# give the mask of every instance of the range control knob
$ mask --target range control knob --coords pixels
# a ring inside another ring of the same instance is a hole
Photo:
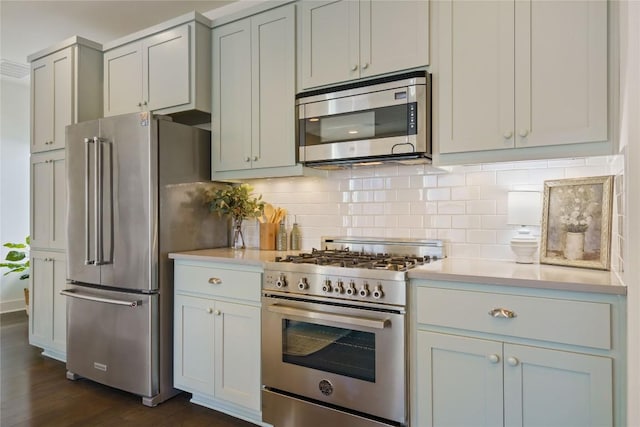
[[[303,290],[308,289],[309,286],[307,282],[307,279],[303,277],[304,278],[301,278],[298,284],[298,288],[299,290]]]
[[[359,291],[358,293],[360,297],[367,297],[370,293],[369,289],[368,288],[368,284],[365,283]]]
[[[329,279],[325,279],[325,280],[322,287],[322,291],[330,293],[332,291],[331,280]]]
[[[373,298],[378,299],[382,298],[384,295],[382,288],[380,285],[376,285],[378,286],[375,286],[373,292],[372,290],[372,294]]]
[[[278,279],[276,280],[275,284],[277,288],[283,288],[287,286],[287,284],[286,279],[284,275],[280,275]]]
[[[356,294],[355,284],[352,280],[347,287],[346,292],[347,295],[352,296]]]
[[[341,294],[344,292],[343,283],[343,282],[339,280],[335,286],[333,288],[333,292],[336,294]]]

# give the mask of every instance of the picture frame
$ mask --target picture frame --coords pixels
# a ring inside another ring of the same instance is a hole
[[[541,225],[540,263],[604,270],[610,270],[612,213],[612,198],[614,176],[598,176],[593,177],[550,180],[544,181],[543,215]]]

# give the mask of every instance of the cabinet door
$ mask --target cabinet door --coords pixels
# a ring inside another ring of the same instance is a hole
[[[554,2],[540,1],[515,1],[515,18],[516,38],[515,53],[516,121],[515,130],[518,146],[526,147],[602,141],[607,141],[607,0],[589,1]],[[474,67],[475,72],[482,67]]]
[[[214,370],[213,366],[214,348],[214,300],[195,298],[176,294],[174,304],[174,387],[195,393],[201,393],[212,397],[214,393]]]
[[[73,48],[69,47],[32,63],[32,77],[31,92],[32,112],[31,129],[32,133],[31,140],[31,152],[65,148],[65,127],[73,122],[73,74],[74,52]]]
[[[429,45],[429,0],[395,1],[360,0],[360,76],[364,77],[428,65]]]
[[[47,253],[40,253],[32,250],[30,264],[30,279],[31,283],[30,296],[29,341],[30,344],[40,346],[50,346],[53,333],[53,327],[52,323],[53,315],[53,265]]]
[[[514,147],[514,24],[513,20],[514,3],[507,1],[447,1],[438,2],[439,48],[439,85],[438,89],[439,117],[439,153],[451,153],[510,148]]]
[[[256,411],[260,411],[260,308],[238,304],[218,301],[216,305],[215,342],[215,353],[214,357],[215,367],[215,394],[216,398],[222,399]]]
[[[422,427],[443,426],[482,426],[491,427],[503,425],[503,384],[501,359],[502,355],[502,343],[498,342],[422,331],[417,332],[417,394],[416,401],[418,425]]]
[[[59,294],[66,284],[66,272],[65,257],[63,253],[31,251],[30,296],[29,343],[44,348],[44,353],[63,360],[66,350],[66,298]]]
[[[303,89],[354,79],[360,77],[359,50],[359,1],[340,0],[338,1],[305,1],[300,3],[302,20],[302,65],[301,85]]]
[[[251,22],[252,48],[252,118],[251,122],[252,134],[252,167],[257,168],[295,165],[296,160],[295,137],[295,24],[294,6],[288,6],[263,13],[252,18]]]
[[[183,26],[155,35],[143,41],[143,63],[142,67],[143,85],[142,100],[147,103],[149,111],[179,106],[191,102],[190,95],[190,85],[192,78],[190,54],[191,50],[190,33],[190,25]]]
[[[31,155],[31,204],[30,208],[31,224],[31,244],[32,248],[51,249],[64,249],[66,245],[66,186],[65,155],[64,149]]]
[[[504,392],[505,426],[560,426],[564,427],[605,426],[613,426],[612,403],[612,362],[610,358],[517,345],[504,344]]]
[[[142,44],[139,42],[129,44],[110,50],[104,54],[104,113],[105,117],[137,111],[141,108],[143,99],[142,90]]]
[[[251,167],[251,126],[252,120],[250,116],[251,106],[251,52],[250,19],[245,19],[213,29],[213,91],[212,132],[212,163],[214,171],[223,171],[247,169]]]
[[[66,288],[66,258],[64,253],[51,253],[49,257],[53,266],[53,321],[52,349],[57,352],[62,353],[66,353],[67,320],[66,313],[66,308],[67,298],[59,293]]]

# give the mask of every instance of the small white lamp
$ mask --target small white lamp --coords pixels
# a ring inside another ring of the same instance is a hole
[[[508,215],[507,224],[520,225],[521,227],[518,231],[518,235],[511,240],[511,247],[516,256],[516,263],[522,263],[529,264],[534,262],[534,255],[538,248],[538,242],[536,237],[532,235],[527,227],[529,225],[539,225],[541,214],[541,196],[539,192],[531,191],[510,191],[508,194]]]

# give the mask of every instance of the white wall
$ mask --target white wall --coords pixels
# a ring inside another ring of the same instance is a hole
[[[637,403],[640,399],[640,244],[640,199],[638,195],[640,191],[640,110],[640,1],[621,1],[619,5],[620,35],[620,135],[621,150],[625,155],[626,170],[625,175],[625,197],[624,201],[626,213],[624,250],[625,256],[623,278],[628,288],[627,302],[628,318],[627,324],[628,328],[628,367],[627,426],[640,426],[640,407]]]
[[[623,168],[623,158],[619,156],[513,162],[449,167],[447,172],[424,166],[386,166],[330,172],[329,178],[307,178],[256,180],[251,182],[257,194],[262,194],[265,201],[284,208],[297,219],[303,234],[303,250],[319,246],[321,236],[342,235],[354,236],[444,239],[447,243],[447,255],[456,258],[468,257],[511,260],[515,259],[509,244],[519,226],[507,225],[507,191],[512,190],[532,190],[544,192],[544,180],[615,174],[620,175]],[[245,235],[250,245],[258,246],[259,242],[255,221],[248,221]],[[620,262],[620,258],[615,251],[612,255],[615,269]],[[614,227],[614,247],[617,251],[618,230]],[[531,227],[535,234],[540,235],[540,227]]]
[[[0,242],[22,242],[29,232],[29,80],[1,77],[0,82],[0,237]],[[28,281],[20,281],[15,273],[5,277],[3,268],[0,277],[0,313],[24,308],[23,288],[28,286]],[[3,246],[0,255],[4,261],[7,251]]]

